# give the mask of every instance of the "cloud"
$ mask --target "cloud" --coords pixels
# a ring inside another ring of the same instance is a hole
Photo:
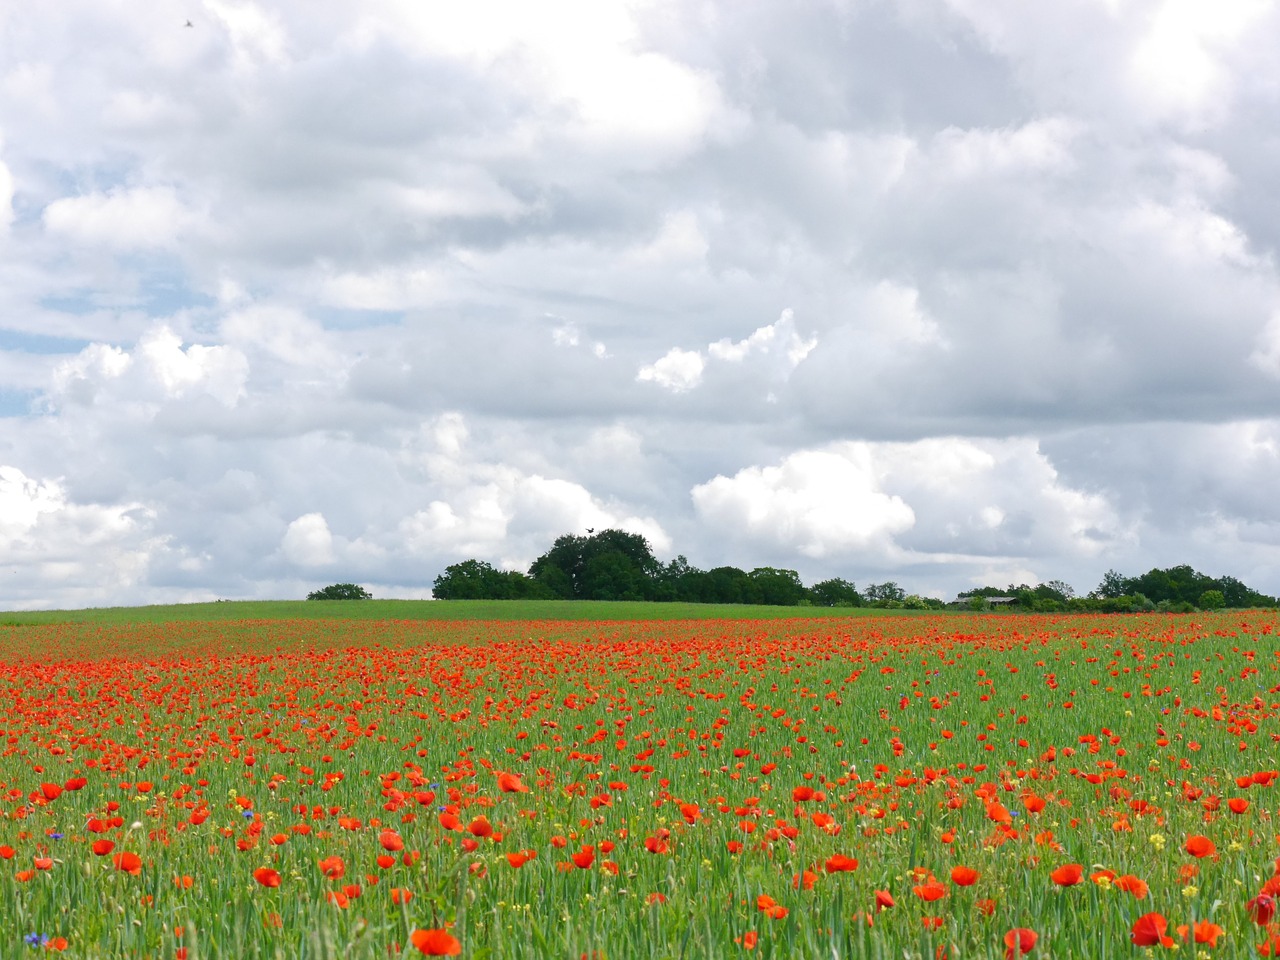
[[[948,564],[972,568],[979,579],[999,569],[1041,567],[1045,558],[1094,558],[1125,544],[1134,532],[1105,497],[1069,487],[1035,442],[1022,440],[980,441],[951,437],[907,443],[846,443],[791,453],[775,465],[745,467],[732,477],[718,476],[691,489],[697,516],[717,536],[740,542],[755,555],[770,552],[813,559],[840,558],[874,569]]]
[[[335,557],[333,537],[323,514],[317,512],[302,515],[290,523],[281,541],[281,549],[285,557],[292,563],[305,567],[325,566],[333,563]]]
[[[912,527],[916,519],[910,507],[899,498],[882,493],[869,460],[861,449],[854,448],[845,454],[817,451],[794,453],[777,466],[744,468],[731,478],[720,476],[692,489],[693,502],[702,520],[722,534],[758,539],[813,557],[868,547]]]
[[[652,364],[642,366],[635,377],[638,382],[653,382],[674,393],[678,393],[690,390],[698,386],[701,381],[705,363],[703,356],[698,351],[689,351],[674,347]]]
[[[775,323],[759,327],[746,338],[736,341],[728,337],[709,343],[706,354],[674,347],[658,360],[639,369],[636,381],[655,383],[676,394],[684,393],[702,385],[704,372],[710,372],[723,382],[716,387],[719,394],[725,391],[724,383],[750,384],[747,390],[766,388],[770,392],[758,391],[772,402],[777,399],[770,388],[788,378],[792,371],[819,345],[816,337],[804,338],[797,332],[792,311],[786,308]],[[741,390],[742,386],[732,386],[731,390]]]
[[[66,603],[107,605],[124,597],[138,597],[137,588],[146,582],[152,561],[166,550],[164,538],[154,535],[154,515],[139,503],[113,504],[76,503],[70,500],[63,485],[57,480],[31,478],[15,466],[0,466],[0,570],[11,605],[34,609]]]
[[[249,369],[244,355],[230,347],[193,344],[184,351],[181,338],[165,326],[148,333],[138,344],[138,353],[169,397],[180,396],[193,389],[202,390],[227,406],[233,405],[244,393],[244,383]]]
[[[233,346],[193,344],[184,349],[182,338],[167,326],[161,325],[149,330],[140,337],[132,351],[101,343],[90,344],[78,354],[59,363],[53,371],[50,394],[54,402],[93,403],[101,396],[137,403],[157,404],[194,395],[207,395],[227,407],[233,406],[244,394],[249,371],[247,357]]]
[[[14,182],[12,174],[8,167],[0,160],[0,235],[7,231],[13,220],[13,208]]]
[[[1280,378],[1280,311],[1273,315],[1259,335],[1255,349],[1249,355],[1250,362],[1260,369],[1274,377]]]
[[[139,187],[58,199],[45,208],[43,219],[46,230],[73,243],[129,251],[171,247],[198,222],[194,214],[183,205],[171,187]]]
[[[1268,132],[1280,107],[1276,4],[1171,0],[1030,5],[999,0],[734,5],[611,2],[298,4],[216,0],[174,23],[149,11],[69,0],[25,8],[21,29],[0,31],[0,460],[36,485],[40,527],[69,537],[79,515],[104,551],[24,584],[20,601],[304,595],[321,575],[421,595],[444,566],[468,554],[520,568],[568,529],[627,524],[703,565],[792,563],[808,577],[888,578],[945,593],[986,577],[1061,576],[1085,587],[1110,566],[1131,570],[1184,561],[1238,574],[1280,593],[1280,518],[1267,496],[1280,361],[1280,145]],[[328,566],[304,566],[283,547],[294,523],[323,518]]]
[[[531,471],[512,464],[488,459],[477,448],[463,417],[453,412],[440,417],[407,447],[405,454],[423,469],[425,478],[440,496],[399,522],[396,536],[412,555],[452,558],[449,563],[471,556],[498,562],[507,568],[524,569],[562,533],[615,528],[644,535],[659,554],[671,550],[673,541],[655,518],[630,512],[622,502],[598,498],[580,483]],[[624,433],[591,438],[592,451],[600,451],[601,445],[616,454],[634,453],[635,440]]]
[[[708,349],[710,357],[732,363],[740,363],[750,355],[768,353],[778,349],[790,368],[794,368],[818,345],[817,337],[801,338],[795,328],[793,312],[787,308],[775,323],[757,328],[748,338],[735,342],[727,338],[711,343]]]

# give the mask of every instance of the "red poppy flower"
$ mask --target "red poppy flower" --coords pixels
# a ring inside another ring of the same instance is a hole
[[[112,852],[115,847],[114,841],[107,839],[100,839],[93,842],[91,849],[94,854],[98,856],[104,856]]]
[[[1245,910],[1257,925],[1264,926],[1270,923],[1276,914],[1277,904],[1275,897],[1265,894],[1260,894],[1246,903]]]
[[[1038,934],[1033,930],[1026,928],[1012,928],[1004,935],[1005,953],[1006,960],[1013,960],[1013,958],[1027,954],[1033,949],[1038,939]]]
[[[647,852],[654,854],[663,854],[669,852],[670,848],[670,844],[666,839],[655,836],[650,836],[645,838],[644,845]]]
[[[1063,887],[1079,884],[1083,878],[1083,867],[1079,864],[1065,864],[1052,871],[1050,875],[1051,880],[1056,884]]]
[[[1168,925],[1167,919],[1157,911],[1140,916],[1134,923],[1131,932],[1131,940],[1134,945],[1141,946],[1170,946],[1175,945],[1173,939],[1165,935]]]
[[[413,932],[410,938],[413,946],[425,955],[436,956],[454,956],[461,953],[461,943],[444,929],[432,929],[428,930],[418,929]]]
[[[571,859],[574,865],[580,869],[588,869],[592,864],[595,857],[595,850],[593,845],[587,845],[582,847],[579,851],[571,855]]]
[[[876,912],[886,909],[894,907],[896,903],[891,893],[886,890],[877,890],[875,893],[875,900]]]
[[[381,832],[379,836],[379,841],[384,850],[391,852],[398,852],[404,848],[404,843],[400,835],[393,830],[387,829]]]
[[[947,892],[946,887],[935,879],[932,879],[923,884],[912,887],[914,894],[926,902],[933,902],[946,896]]]
[[[1216,852],[1216,848],[1213,842],[1207,837],[1200,835],[1191,835],[1187,840],[1184,846],[1184,850],[1189,854],[1197,858],[1202,858],[1211,856]]]
[[[326,898],[327,902],[331,903],[340,909],[345,909],[349,904],[349,898],[344,891],[331,891],[326,892]]]
[[[1191,930],[1195,943],[1207,944],[1212,948],[1216,948],[1218,938],[1225,934],[1225,929],[1217,924],[1206,920],[1197,922]],[[1186,927],[1179,926],[1179,932],[1185,939],[1186,933]]]
[[[281,875],[274,869],[266,867],[260,867],[253,871],[254,878],[260,885],[270,888],[276,888],[280,886],[281,880]]]
[[[973,885],[979,877],[979,872],[972,868],[965,866],[956,866],[951,871],[950,876],[953,883],[958,886],[965,887]]]
[[[320,870],[328,879],[341,879],[345,874],[345,864],[342,858],[336,855],[332,855],[319,861],[318,864]]]
[[[518,775],[503,772],[505,773],[499,773],[497,779],[499,790],[504,793],[519,792],[529,792],[529,787],[524,784]]]
[[[1113,883],[1117,889],[1130,893],[1137,899],[1144,899],[1148,894],[1149,890],[1148,883],[1134,875],[1125,874],[1115,878]]]
[[[806,870],[801,874],[795,874],[793,877],[793,888],[796,889],[812,890],[819,876],[814,871]]]
[[[825,861],[824,868],[827,873],[845,872],[849,872],[857,870],[860,862],[855,858],[840,854],[836,854]]]
[[[140,857],[135,853],[125,851],[117,854],[112,859],[113,864],[118,871],[126,872],[135,876],[140,875],[142,863]]]

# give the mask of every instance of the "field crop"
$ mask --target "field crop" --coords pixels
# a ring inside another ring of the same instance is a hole
[[[1247,957],[1280,954],[1277,788],[1280,772],[1280,665],[1273,612],[1187,616],[955,617],[645,622],[246,621],[0,626],[0,744],[0,955],[164,958],[350,957],[637,958]]]

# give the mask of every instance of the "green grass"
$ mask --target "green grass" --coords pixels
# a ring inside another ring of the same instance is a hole
[[[930,611],[889,611],[880,609],[610,601],[367,600],[363,601],[236,601],[166,605],[0,613],[0,625],[53,624],[91,624],[116,625],[202,621],[317,619],[382,620],[483,620],[514,621],[523,620],[660,621],[701,619],[755,620],[760,619],[808,619],[891,614],[926,614]]]

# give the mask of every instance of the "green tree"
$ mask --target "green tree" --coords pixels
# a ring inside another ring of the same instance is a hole
[[[809,591],[812,602],[817,606],[840,607],[856,607],[862,605],[862,597],[858,592],[854,583],[840,578],[832,578],[815,584]]]
[[[357,600],[372,599],[372,594],[356,584],[344,583],[340,584],[334,584],[308,594],[307,600]]]
[[[706,572],[702,580],[702,591],[701,602],[716,603],[759,603],[756,588],[745,571],[735,567],[726,566],[712,569]]]
[[[796,571],[769,567],[752,569],[748,576],[756,588],[757,602],[768,605],[783,606],[795,606],[807,597],[807,592]]]
[[[518,571],[500,571],[483,561],[472,559],[448,566],[443,574],[437,576],[433,584],[433,597],[441,600],[464,599],[501,599],[551,598],[551,594],[544,585],[537,583]]]
[[[1201,609],[1208,610],[1215,610],[1224,608],[1226,605],[1226,598],[1221,590],[1213,589],[1204,591],[1198,599],[1197,604]]]
[[[1033,591],[1039,599],[1053,600],[1063,603],[1075,597],[1075,592],[1071,585],[1061,580],[1055,580],[1039,583]]]
[[[1117,599],[1129,593],[1127,579],[1113,569],[1108,569],[1098,587],[1092,592],[1091,596],[1100,599]]]
[[[436,577],[433,583],[433,596],[440,600],[469,599],[490,599],[495,588],[498,571],[486,562],[472,559],[447,566],[444,572]]]
[[[653,599],[664,601],[697,601],[699,584],[703,572],[689,564],[685,556],[679,555],[667,564],[661,566],[652,586]]]
[[[906,598],[905,590],[895,582],[890,581],[882,584],[870,584],[866,589],[866,597],[868,601],[873,603],[894,601],[899,603]]]
[[[1215,586],[1210,578],[1196,571],[1187,564],[1164,569],[1155,568],[1140,576],[1130,579],[1127,584],[1130,594],[1141,593],[1154,603],[1163,601],[1178,602],[1182,601],[1195,602],[1204,591]]]
[[[644,574],[621,552],[608,552],[595,555],[587,561],[584,569],[583,590],[589,599],[600,600],[641,600],[645,598],[649,584]]]
[[[567,534],[557,538],[550,549],[534,561],[529,570],[530,577],[542,584],[555,596],[565,599],[621,598],[617,591],[643,599],[656,594],[656,582],[663,566],[654,556],[646,537],[613,528],[586,536]],[[610,555],[616,559],[605,562],[598,559]],[[625,576],[620,572],[624,566],[627,572]]]

